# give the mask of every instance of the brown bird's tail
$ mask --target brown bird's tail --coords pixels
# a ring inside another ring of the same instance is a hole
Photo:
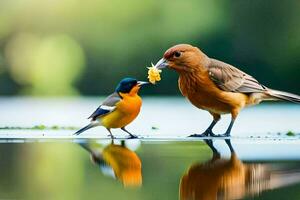
[[[271,89],[269,89],[267,93],[270,96],[275,99],[280,100],[289,101],[295,103],[300,103],[300,96],[295,94],[290,93],[282,91],[275,90]]]

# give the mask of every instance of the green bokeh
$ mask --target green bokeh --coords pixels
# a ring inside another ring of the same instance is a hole
[[[212,1],[208,0],[174,1],[131,0],[125,1],[96,1],[88,0],[83,3],[77,0],[46,1],[30,0],[18,0],[14,1],[2,0],[0,6],[0,95],[15,95],[19,94],[34,95],[105,95],[111,92],[119,80],[127,75],[141,79],[146,79],[147,74],[146,67],[159,59],[167,48],[178,43],[190,43],[199,47],[211,57],[217,58],[241,68],[269,87],[300,93],[298,66],[300,62],[300,29],[299,12],[300,2],[296,0],[286,1],[273,0],[261,1],[256,0],[234,1]],[[162,80],[157,87],[148,88],[144,93],[150,95],[178,95],[176,72],[164,71],[162,75]],[[32,69],[29,76],[27,68]]]

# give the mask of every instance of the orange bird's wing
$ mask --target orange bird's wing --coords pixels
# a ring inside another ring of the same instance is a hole
[[[210,61],[211,61],[207,67],[210,79],[221,89],[225,91],[232,92],[248,93],[261,92],[266,91],[266,87],[265,87],[259,83],[256,79],[242,71],[230,65],[215,59],[210,59]]]
[[[122,99],[117,92],[114,92],[114,93],[107,97],[104,101],[92,114],[88,119],[90,119],[94,120],[99,117],[103,115],[107,114],[114,111],[116,109],[116,105],[119,101],[123,100]]]

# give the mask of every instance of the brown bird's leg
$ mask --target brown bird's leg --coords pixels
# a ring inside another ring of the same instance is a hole
[[[235,153],[235,152],[232,146],[230,139],[225,139],[225,141],[229,148],[231,153]]]
[[[120,129],[122,130],[130,135],[131,136],[127,139],[131,139],[138,138],[137,136],[132,134],[127,130],[125,129],[127,128],[123,127]]]
[[[231,121],[225,133],[224,134],[216,135],[218,137],[230,137],[231,130],[234,124],[236,118],[239,113],[239,109],[235,109],[231,111],[231,117],[232,115],[231,120]]]
[[[209,113],[213,116],[213,120],[212,122],[207,129],[206,129],[204,133],[200,134],[193,134],[188,137],[203,137],[212,136],[216,136],[212,131],[213,128],[217,123],[220,119],[221,118],[220,114],[212,113],[211,112]]]
[[[108,128],[106,128],[110,134],[110,136],[112,140],[115,139],[115,138],[112,133],[110,129]]]
[[[210,148],[213,152],[213,156],[212,161],[214,161],[220,159],[221,156],[218,150],[214,147],[212,139],[204,139],[204,141]]]

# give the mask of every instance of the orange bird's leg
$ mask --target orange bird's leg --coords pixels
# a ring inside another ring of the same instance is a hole
[[[220,114],[210,112],[210,113],[213,117],[213,120],[207,129],[206,129],[204,133],[200,134],[193,134],[188,137],[203,137],[212,136],[216,136],[213,132],[212,130],[215,125],[216,125],[219,120],[220,120],[221,116]]]
[[[122,127],[121,130],[122,130],[130,135],[131,136],[127,139],[131,139],[138,138],[137,136],[131,133],[124,127]]]
[[[106,128],[110,134],[109,136],[110,136],[112,140],[115,139],[115,138],[112,133],[110,129],[108,128]]]

